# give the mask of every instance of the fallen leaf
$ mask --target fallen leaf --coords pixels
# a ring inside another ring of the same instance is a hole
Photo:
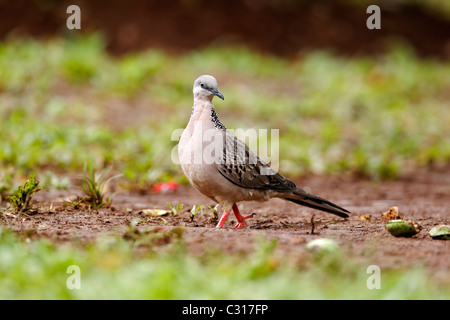
[[[400,214],[399,216],[399,211],[397,206],[396,206],[389,208],[389,211],[383,213],[385,220],[392,220],[401,219]]]
[[[167,215],[168,215],[173,211],[158,209],[145,209],[138,212],[140,213],[151,216],[155,217],[159,217]]]
[[[422,230],[421,226],[416,223],[417,222],[411,220],[395,219],[396,220],[391,220],[387,223],[385,227],[388,232],[392,235],[396,237],[410,237],[416,234]]]
[[[367,222],[371,221],[371,217],[369,216],[363,215],[359,213],[357,214],[360,219],[360,220],[365,221],[369,221]]]
[[[429,231],[429,235],[434,239],[445,240],[450,240],[450,225],[439,225],[434,227]]]

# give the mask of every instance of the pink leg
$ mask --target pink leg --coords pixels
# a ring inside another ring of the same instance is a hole
[[[231,212],[225,211],[224,212],[220,219],[218,224],[217,224],[216,228],[222,228],[230,213]]]
[[[240,213],[238,208],[236,204],[234,204],[232,208],[238,222],[233,228],[238,229],[244,227],[248,228],[248,226],[245,220],[253,217],[253,214],[245,216],[242,216]]]

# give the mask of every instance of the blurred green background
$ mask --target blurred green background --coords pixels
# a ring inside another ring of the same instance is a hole
[[[208,3],[200,1],[184,1],[174,4],[141,1],[130,7],[117,1],[110,4],[81,2],[82,30],[68,30],[65,25],[67,3],[56,1],[2,3],[2,40],[0,44],[0,112],[2,129],[0,133],[0,166],[4,189],[14,174],[32,171],[43,172],[55,186],[62,185],[53,175],[68,175],[80,169],[86,161],[94,162],[97,168],[112,166],[129,180],[143,186],[157,181],[170,179],[183,180],[179,168],[171,163],[169,155],[176,142],[169,141],[172,131],[185,126],[192,106],[191,85],[198,75],[206,73],[215,75],[227,100],[217,103],[218,113],[228,128],[275,128],[280,130],[280,171],[292,177],[306,172],[327,173],[355,172],[373,178],[390,178],[419,167],[447,163],[450,157],[450,113],[449,109],[450,67],[448,62],[450,25],[448,6],[440,2],[397,1],[379,4],[382,8],[382,30],[368,30],[365,25],[367,17],[365,3],[288,1],[278,3],[245,1]],[[23,18],[11,20],[15,13]]]
[[[418,170],[448,165],[450,158],[450,2],[405,0],[387,1],[218,1],[184,0],[167,2],[155,1],[34,1],[0,1],[0,196],[9,194],[32,171],[46,188],[70,188],[86,162],[93,163],[98,170],[110,167],[123,174],[122,181],[127,188],[146,190],[155,182],[170,180],[186,182],[178,166],[171,162],[170,156],[176,142],[170,140],[173,130],[185,127],[191,113],[193,80],[201,74],[213,74],[226,101],[216,101],[216,109],[223,123],[230,128],[280,129],[280,171],[290,177],[312,172],[318,174],[352,174],[371,179],[392,179]],[[196,261],[179,252],[178,241],[173,255],[134,256],[134,245],[111,239],[85,248],[61,248],[40,240],[25,244],[6,231],[0,230],[0,296],[7,298],[104,298],[230,298],[243,297],[261,287],[259,298],[441,298],[444,292],[428,284],[422,269],[412,269],[405,273],[388,272],[385,277],[395,285],[391,291],[369,292],[359,287],[364,280],[340,258],[331,264],[307,260],[301,264],[301,271],[274,255],[274,246],[262,241],[253,255],[226,258],[215,252]],[[60,268],[72,263],[83,263],[85,284],[104,289],[110,282],[116,290],[105,290],[86,295],[68,291],[63,282],[51,281],[68,276]],[[366,8],[370,3],[381,6],[381,30],[368,30]],[[66,7],[75,3],[81,7],[81,30],[68,30]],[[248,271],[242,274],[229,271],[238,261]],[[219,274],[218,286],[211,287],[204,274],[210,279]],[[185,285],[190,278],[198,290]],[[144,283],[138,275],[146,277],[148,286],[136,285]],[[237,295],[229,295],[238,285],[241,289]],[[315,289],[299,292],[298,287]],[[129,261],[125,269],[119,261]],[[321,278],[319,284],[308,279]],[[219,255],[225,266],[217,263]]]
[[[280,130],[280,171],[291,177],[309,172],[330,174],[348,172],[376,179],[393,178],[421,167],[446,164],[450,158],[450,83],[449,44],[450,26],[448,4],[435,1],[422,2],[408,1],[378,2],[382,9],[382,30],[366,29],[366,3],[350,1],[215,2],[189,1],[168,4],[138,1],[131,6],[118,2],[80,2],[82,30],[68,30],[65,25],[67,3],[58,1],[2,3],[0,58],[0,191],[10,189],[15,176],[34,171],[53,187],[67,187],[67,177],[79,171],[88,160],[99,169],[111,166],[133,185],[143,188],[157,181],[172,179],[183,181],[181,170],[170,161],[170,154],[176,143],[169,139],[173,130],[184,127],[188,120],[192,103],[191,85],[196,76],[207,73],[216,77],[227,100],[216,102],[216,110],[228,128],[260,128]]]

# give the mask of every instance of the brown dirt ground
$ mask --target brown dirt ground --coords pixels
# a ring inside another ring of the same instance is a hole
[[[252,249],[258,236],[277,240],[279,250],[293,256],[305,254],[305,243],[312,239],[324,237],[335,239],[350,256],[367,260],[382,267],[401,268],[420,265],[432,270],[433,275],[446,283],[450,284],[448,269],[450,265],[450,242],[443,240],[433,240],[427,233],[434,226],[440,224],[450,224],[450,167],[427,171],[423,170],[407,178],[379,183],[352,177],[340,177],[306,176],[295,183],[352,211],[351,218],[344,219],[325,213],[300,206],[278,199],[273,199],[268,202],[243,202],[240,209],[244,213],[257,213],[249,222],[249,228],[237,230],[230,228],[235,221],[230,217],[225,229],[214,229],[217,221],[208,208],[191,221],[189,212],[193,204],[214,205],[214,203],[189,186],[181,186],[173,193],[139,193],[135,191],[116,190],[112,207],[101,209],[97,212],[89,209],[75,209],[64,204],[64,199],[76,194],[77,190],[62,190],[40,191],[36,196],[38,212],[28,217],[8,218],[11,228],[19,233],[48,238],[58,242],[90,242],[105,234],[124,235],[131,221],[138,219],[137,229],[142,230],[157,226],[162,231],[183,225],[183,239],[191,252],[195,253],[211,247],[229,252],[245,252]],[[394,238],[385,229],[382,214],[394,205],[399,207],[400,216],[417,221],[423,228],[421,232],[410,238]],[[183,209],[179,214],[154,219],[139,212],[143,209],[154,208],[168,209],[166,202],[173,204],[183,204]],[[371,216],[371,222],[363,221],[358,217],[358,213]],[[314,214],[314,233],[311,233],[312,226],[311,219]]]

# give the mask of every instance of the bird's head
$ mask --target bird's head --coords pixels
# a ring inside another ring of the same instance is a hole
[[[193,90],[194,98],[199,99],[207,99],[211,101],[214,96],[216,96],[223,100],[224,100],[224,97],[217,88],[217,80],[213,77],[209,75],[203,75],[201,76],[195,80]]]

